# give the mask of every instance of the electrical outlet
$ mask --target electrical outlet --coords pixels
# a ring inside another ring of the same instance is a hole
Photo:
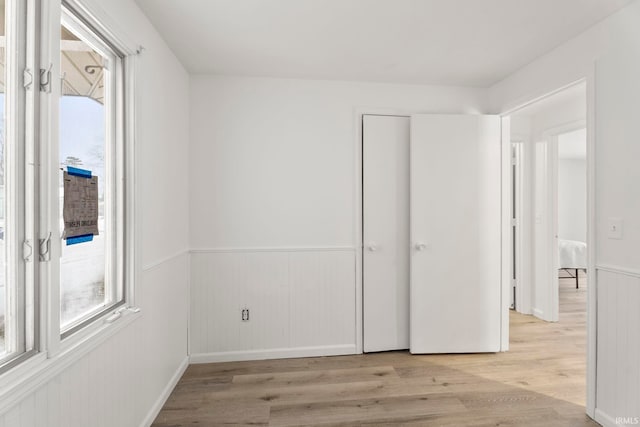
[[[247,308],[243,309],[242,308],[242,312],[241,319],[243,321],[249,321],[249,309]]]

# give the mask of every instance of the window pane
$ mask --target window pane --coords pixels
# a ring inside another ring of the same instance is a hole
[[[5,84],[6,80],[5,67],[6,62],[5,53],[6,41],[0,48],[0,358],[6,353],[5,336],[6,332],[5,317],[8,312],[7,305],[7,271],[6,267],[7,263],[7,252],[5,246],[5,202],[6,198],[5,183],[6,158],[5,143]],[[0,0],[0,36],[2,40],[6,40],[5,27],[5,4],[4,0]]]
[[[111,199],[108,193],[110,175],[107,171],[109,160],[107,123],[109,98],[105,96],[105,83],[108,78],[108,59],[93,48],[87,40],[63,25],[61,35],[61,69],[63,78],[62,95],[60,106],[60,223],[62,233],[65,226],[63,218],[64,192],[63,171],[67,171],[69,167],[83,169],[98,177],[98,235],[93,235],[91,241],[71,244],[72,238],[63,239],[60,266],[61,280],[60,284],[61,328],[63,332],[115,302],[117,297],[110,283],[109,271],[110,257],[109,251],[112,215],[110,213]]]

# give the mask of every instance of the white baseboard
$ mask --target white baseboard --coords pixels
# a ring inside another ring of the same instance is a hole
[[[542,310],[535,308],[533,308],[532,312],[533,316],[534,316],[540,319],[544,320],[544,313]]]
[[[616,422],[616,417],[611,416],[607,414],[596,408],[595,413],[595,421],[605,427],[614,427],[635,426],[640,425],[640,417],[636,415],[637,416],[628,417],[625,419],[623,418]]]
[[[596,408],[595,413],[595,421],[605,427],[620,427],[615,423],[615,419],[604,413],[599,409]]]
[[[258,350],[237,351],[191,354],[190,361],[193,364],[220,362],[245,361],[289,358],[312,357],[326,356],[349,355],[356,354],[356,344],[350,344],[348,345],[322,346]]]
[[[176,371],[158,398],[141,424],[142,427],[150,427],[161,410],[165,403],[189,365],[189,359],[187,356],[181,363]]]

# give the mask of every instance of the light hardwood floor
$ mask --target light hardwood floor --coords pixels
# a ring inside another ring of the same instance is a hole
[[[499,426],[597,426],[585,415],[586,281],[581,279],[581,289],[575,290],[575,280],[561,280],[561,309],[560,322],[553,324],[511,312],[511,347],[510,352],[495,354],[441,355],[413,356],[401,351],[362,355],[194,365],[190,366],[154,422],[153,427],[185,426],[256,425],[297,426],[304,425],[334,425]]]

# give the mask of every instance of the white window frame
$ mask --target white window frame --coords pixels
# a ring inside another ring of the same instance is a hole
[[[138,257],[135,241],[137,219],[134,205],[135,173],[134,169],[135,113],[135,91],[134,87],[137,56],[143,49],[124,37],[113,20],[102,12],[97,0],[7,0],[7,4],[19,5],[21,13],[15,15],[25,17],[25,37],[19,41],[24,59],[15,69],[14,78],[23,88],[23,72],[30,71],[34,77],[33,86],[23,93],[24,114],[16,122],[24,134],[26,167],[24,185],[30,196],[26,197],[23,215],[25,240],[32,238],[34,251],[31,261],[26,264],[25,278],[33,281],[34,307],[34,350],[7,364],[0,365],[0,413],[17,403],[22,396],[36,389],[38,385],[51,379],[116,333],[140,318],[139,309],[135,307],[135,285],[138,274],[136,264]],[[63,8],[68,9],[103,40],[108,47],[118,53],[123,64],[114,89],[123,91],[114,109],[114,135],[123,142],[113,156],[118,167],[113,180],[117,187],[117,222],[122,229],[121,237],[114,244],[114,251],[122,256],[116,272],[124,282],[122,303],[93,317],[63,337],[60,330],[59,260],[61,239],[54,239],[54,230],[59,235],[59,192],[57,175],[59,171],[58,137],[59,101],[61,93],[60,76],[60,28]],[[38,252],[38,239],[46,244],[50,230],[51,236],[49,253],[52,260],[40,260]],[[40,73],[45,81],[49,71],[52,84],[45,91],[40,90]],[[22,257],[22,244],[12,248]]]
[[[63,12],[61,17],[62,25],[76,35],[81,37],[83,41],[107,60],[109,65],[105,75],[105,99],[104,103],[106,111],[105,124],[105,176],[102,184],[109,196],[105,198],[105,212],[110,212],[106,216],[109,220],[105,225],[105,276],[104,280],[105,294],[109,302],[105,307],[94,310],[87,315],[61,329],[62,339],[70,336],[106,313],[118,308],[126,303],[124,291],[126,285],[123,275],[124,252],[121,248],[124,239],[122,227],[123,223],[123,200],[122,196],[124,177],[123,165],[124,159],[122,152],[124,146],[123,129],[124,124],[121,119],[123,96],[123,54],[117,52],[96,34],[96,30],[90,27],[71,11],[63,7]]]
[[[4,235],[6,263],[5,286],[7,293],[7,300],[5,318],[5,345],[9,351],[0,360],[0,374],[35,354],[39,346],[37,321],[38,323],[37,294],[34,279],[33,264],[25,260],[34,256],[25,257],[24,249],[30,246],[35,253],[33,214],[33,153],[32,146],[29,142],[30,98],[25,87],[26,76],[24,72],[29,63],[28,34],[34,17],[25,3],[18,0],[6,0],[5,5],[5,115],[7,119],[5,123],[5,237]]]
[[[130,44],[121,42],[107,26],[106,21],[87,8],[82,2],[62,0],[60,7],[49,15],[50,27],[56,34],[50,37],[55,41],[49,45],[49,60],[58,77],[55,81],[60,81],[60,26],[62,22],[82,27],[84,41],[101,54],[109,55],[112,51],[115,68],[114,83],[110,90],[114,101],[111,116],[105,123],[110,123],[109,132],[114,139],[114,150],[111,154],[115,169],[110,179],[113,184],[116,196],[113,214],[114,222],[113,227],[121,227],[120,231],[113,234],[118,236],[109,248],[119,258],[113,271],[122,289],[121,298],[102,310],[96,312],[64,331],[60,331],[60,267],[59,263],[62,241],[59,236],[58,195],[59,142],[58,137],[60,85],[52,85],[50,97],[53,101],[49,103],[48,125],[56,130],[48,135],[49,159],[48,164],[56,178],[47,183],[50,193],[49,200],[50,204],[48,221],[52,236],[51,259],[46,280],[50,289],[47,346],[49,358],[65,352],[83,342],[100,330],[105,323],[110,323],[131,312],[135,306],[133,284],[134,258],[133,195],[134,184],[133,175],[133,143],[134,137],[132,113],[134,65],[137,50],[129,48]]]

